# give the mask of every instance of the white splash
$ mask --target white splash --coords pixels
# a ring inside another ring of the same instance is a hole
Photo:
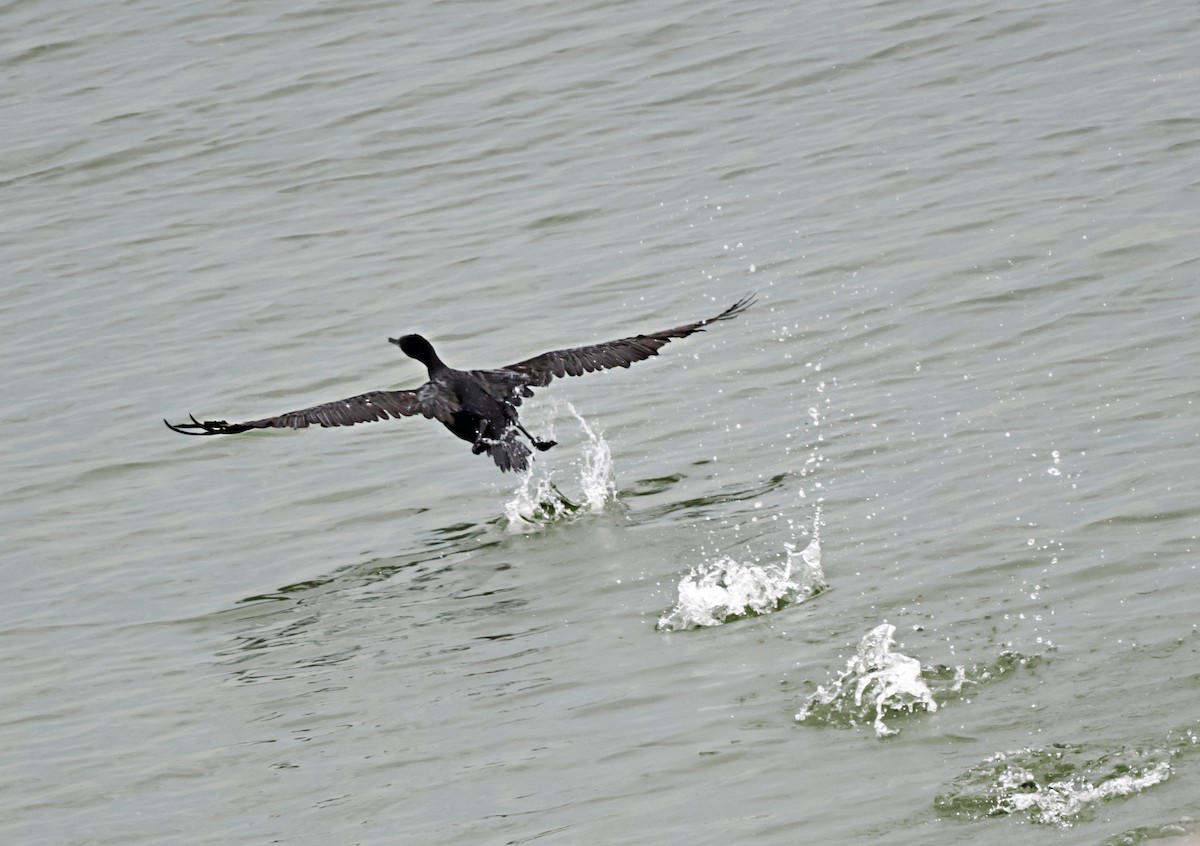
[[[1028,813],[1039,822],[1065,826],[1088,806],[1111,799],[1129,796],[1167,780],[1171,774],[1170,763],[1160,760],[1144,770],[1130,772],[1095,782],[1081,775],[1040,785],[1031,771],[1017,766],[1002,774],[997,783],[998,792],[1004,798],[996,804],[996,812],[1013,813]],[[1030,784],[1037,786],[1029,793]]]
[[[935,797],[935,807],[943,814],[964,819],[980,819],[1005,814],[1024,815],[1033,823],[1066,827],[1093,816],[1099,805],[1134,795],[1168,780],[1172,774],[1172,760],[1184,750],[1177,746],[1097,748],[1086,744],[1054,744],[1046,747],[1029,747],[996,754],[960,775]]]
[[[588,439],[583,448],[579,480],[586,504],[592,512],[600,512],[609,501],[616,498],[616,488],[610,447],[601,434],[594,430],[568,401],[565,405],[578,422],[581,429]]]
[[[936,712],[938,707],[931,690],[922,678],[920,661],[893,650],[895,626],[885,623],[876,627],[861,640],[853,657],[848,660],[845,670],[829,686],[821,685],[796,715],[796,721],[803,721],[816,713],[828,715],[830,711],[851,715],[851,722],[860,713],[864,718],[873,707],[875,735],[882,737],[897,734],[898,730],[887,726],[883,718],[890,713],[911,712],[919,705],[929,712]]]
[[[660,617],[656,627],[661,632],[719,625],[739,619],[771,613],[791,604],[801,602],[824,589],[826,584],[820,564],[819,526],[820,510],[815,515],[811,539],[802,552],[796,553],[794,544],[784,543],[786,559],[763,564],[757,561],[743,563],[726,556],[694,565],[678,586],[678,601],[673,609]]]
[[[571,459],[570,466],[578,469],[579,496],[573,497],[564,494],[555,482],[556,467],[546,457],[550,453],[539,453],[527,472],[520,475],[520,484],[504,508],[508,530],[519,532],[531,531],[544,524],[586,510],[592,513],[603,511],[607,504],[617,498],[611,450],[602,433],[593,427],[579,414],[571,403],[561,400],[554,400],[546,404],[549,414],[556,416],[565,408],[577,421],[586,439],[577,458]],[[554,429],[551,421],[541,436],[554,439]]]

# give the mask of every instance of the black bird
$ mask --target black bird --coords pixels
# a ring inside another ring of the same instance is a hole
[[[427,366],[429,381],[414,390],[376,391],[267,418],[238,423],[192,420],[178,425],[163,421],[171,430],[188,435],[234,434],[253,429],[347,426],[395,417],[419,415],[440,421],[456,436],[471,443],[473,454],[488,453],[502,471],[525,471],[531,451],[517,435],[522,434],[541,452],[556,445],[555,441],[542,441],[530,434],[519,421],[517,408],[525,397],[532,397],[532,388],[547,386],[554,377],[572,376],[617,367],[628,368],[630,364],[657,355],[660,348],[674,339],[687,337],[712,323],[737,317],[755,301],[752,293],[712,318],[657,332],[586,346],[553,351],[495,370],[456,370],[444,364],[428,340],[417,334],[388,339],[408,355]]]

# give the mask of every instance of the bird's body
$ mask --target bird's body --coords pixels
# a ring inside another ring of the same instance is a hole
[[[376,391],[268,418],[233,424],[222,421],[196,421],[175,425],[163,420],[171,430],[188,435],[232,434],[258,428],[294,428],[344,426],[402,416],[421,415],[439,421],[456,436],[471,443],[473,454],[487,452],[502,471],[527,469],[530,450],[522,435],[538,450],[550,449],[556,442],[540,440],[529,434],[520,423],[518,409],[523,399],[532,396],[532,388],[546,386],[554,378],[628,365],[653,356],[668,342],[703,330],[707,324],[735,317],[752,304],[753,296],[746,296],[716,317],[662,331],[588,346],[553,351],[495,370],[456,370],[443,363],[430,343],[418,334],[388,340],[427,368],[429,380],[416,390]]]

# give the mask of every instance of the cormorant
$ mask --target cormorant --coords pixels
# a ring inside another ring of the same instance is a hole
[[[660,348],[671,341],[703,330],[708,324],[735,318],[755,301],[752,293],[712,318],[657,332],[580,347],[551,351],[496,370],[457,370],[445,365],[427,339],[417,334],[387,339],[408,355],[427,366],[429,381],[414,390],[376,391],[267,418],[238,423],[192,420],[178,425],[163,421],[171,430],[188,435],[234,434],[252,429],[348,426],[365,422],[418,414],[442,422],[455,436],[472,443],[473,454],[488,453],[502,471],[525,471],[531,451],[517,435],[523,435],[542,452],[557,444],[553,441],[542,441],[530,434],[519,421],[517,408],[525,397],[532,397],[532,388],[547,386],[554,377],[574,376],[615,367],[628,368],[630,364],[657,355]]]

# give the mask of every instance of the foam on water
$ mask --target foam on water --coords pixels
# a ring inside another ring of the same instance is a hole
[[[820,545],[819,538],[820,508],[814,515],[811,540],[798,554],[794,544],[784,542],[784,560],[764,563],[758,560],[743,562],[724,556],[694,565],[678,585],[678,600],[674,608],[660,617],[656,627],[660,631],[680,630],[719,625],[739,619],[771,613],[789,605],[802,602],[827,587],[820,563]]]
[[[602,511],[616,496],[611,450],[602,433],[593,427],[579,414],[571,403],[563,400],[551,400],[543,405],[551,417],[547,424],[538,426],[541,437],[554,439],[553,418],[564,410],[575,418],[585,439],[578,456],[568,464],[577,474],[578,495],[571,497],[564,493],[555,481],[557,469],[553,462],[544,458],[550,453],[542,453],[520,477],[520,484],[505,506],[506,525],[510,531],[524,532],[532,530],[543,524],[584,511],[594,513]]]

